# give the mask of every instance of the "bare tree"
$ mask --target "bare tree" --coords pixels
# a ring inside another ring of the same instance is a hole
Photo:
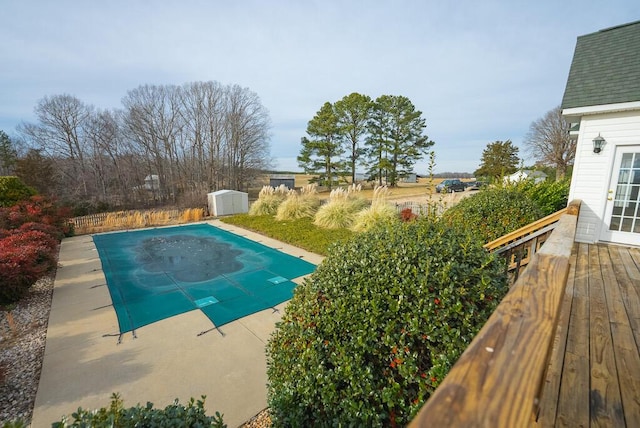
[[[179,181],[177,173],[178,152],[176,142],[181,125],[180,105],[176,86],[165,86],[145,85],[128,92],[127,96],[123,100],[125,111],[124,120],[130,137],[141,147],[150,159],[153,170],[148,171],[150,176],[157,175],[160,181],[160,198],[175,200]]]
[[[235,85],[228,89],[226,124],[226,158],[227,176],[231,188],[239,190],[245,189],[250,181],[263,169],[268,167],[270,163],[268,156],[269,151],[268,138],[268,133],[270,122],[268,113],[261,103],[257,94],[239,86]]]
[[[98,111],[91,115],[86,127],[86,135],[87,141],[92,147],[91,165],[96,183],[96,197],[111,206],[128,206],[132,201],[134,187],[142,181],[144,176],[140,177],[136,163],[132,163],[131,149],[123,135],[119,112],[106,111]]]
[[[556,179],[561,179],[565,177],[568,167],[573,164],[575,158],[576,146],[576,141],[569,138],[569,123],[564,119],[560,106],[549,111],[541,118],[535,121],[530,125],[530,129],[524,140],[525,148],[526,152],[543,165],[551,166],[556,168]]]
[[[92,110],[91,106],[86,105],[76,97],[66,94],[42,98],[34,109],[38,120],[37,124],[22,123],[17,130],[37,148],[56,162],[56,172],[60,174],[60,192],[66,196],[77,194],[88,196],[89,192],[88,182],[89,176],[86,160],[88,147],[85,140],[84,127]]]
[[[23,123],[19,129],[33,151],[22,167],[23,172],[44,161],[35,154],[55,164],[52,180],[57,186],[52,192],[71,202],[116,206],[129,205],[138,202],[178,202],[203,200],[206,192],[223,188],[246,189],[255,176],[270,165],[269,144],[269,116],[256,94],[239,86],[223,86],[216,82],[194,82],[180,86],[144,85],[128,92],[122,101],[124,108],[118,111],[97,111],[69,94],[43,98],[36,107],[37,123]]]
[[[217,82],[193,82],[184,85],[181,91],[182,109],[185,125],[184,132],[191,141],[190,153],[186,153],[191,159],[193,179],[198,188],[202,185],[208,190],[219,190],[223,185],[223,179],[221,166],[225,132],[225,105],[226,89]]]

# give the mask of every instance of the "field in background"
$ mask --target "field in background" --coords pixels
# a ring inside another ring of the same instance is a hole
[[[435,186],[444,180],[443,178],[419,178],[417,183],[408,183],[402,182],[398,183],[396,187],[390,189],[389,201],[394,201],[398,200],[405,201],[416,199],[426,200],[427,198],[432,199],[437,196],[446,196],[435,193]],[[295,187],[299,188],[309,184],[309,180],[314,176],[303,174],[294,174],[295,178]],[[362,196],[368,199],[372,199],[375,183],[371,182],[367,182],[363,187]],[[320,188],[319,193],[320,198],[329,198],[329,190]],[[467,191],[451,195],[453,199],[458,199],[464,195],[472,192]],[[264,185],[268,185],[268,176],[265,176]],[[341,187],[345,187],[348,185],[342,185]],[[251,191],[250,198],[253,196]],[[461,180],[464,181],[471,181],[469,180]],[[454,195],[458,195],[456,198]]]

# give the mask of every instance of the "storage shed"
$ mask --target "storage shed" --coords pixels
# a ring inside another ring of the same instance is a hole
[[[208,194],[208,206],[210,214],[215,216],[219,216],[244,213],[248,213],[248,194],[243,192],[232,190],[220,190]]]
[[[416,183],[418,182],[417,178],[417,174],[413,173],[408,173],[401,176],[401,181],[407,183]]]
[[[278,174],[274,174],[270,176],[270,186],[276,188],[281,185],[285,185],[289,189],[295,189],[295,175]]]

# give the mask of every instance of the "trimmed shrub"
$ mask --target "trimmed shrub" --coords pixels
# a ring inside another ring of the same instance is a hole
[[[495,188],[484,189],[474,195],[463,199],[456,205],[443,212],[442,220],[450,227],[472,231],[485,243],[487,243],[543,217],[543,213],[536,203],[515,187],[508,186]]]
[[[0,208],[0,229],[14,229],[19,227],[23,224],[29,221],[24,213],[14,206],[9,208]]]
[[[26,185],[16,176],[0,176],[0,207],[10,207],[21,201],[28,199],[37,194],[36,190]]]
[[[21,201],[8,208],[0,208],[0,228],[5,229],[15,229],[19,228],[26,223],[40,223],[54,227],[65,236],[73,236],[73,227],[69,221],[70,213],[70,209],[63,207],[59,207],[49,198],[41,196],[33,196],[28,199]]]
[[[80,408],[71,415],[71,419],[66,416],[60,421],[52,424],[52,428],[79,427],[88,427],[101,428],[114,427],[118,428],[149,427],[212,427],[223,428],[227,426],[223,421],[222,415],[216,411],[215,416],[207,416],[204,409],[204,396],[196,402],[192,397],[185,407],[176,399],[173,404],[169,405],[163,409],[154,408],[153,403],[147,402],[146,406],[137,405],[128,409],[124,408],[123,401],[118,394],[113,394],[109,407],[91,411]]]
[[[44,233],[48,235],[54,239],[59,242],[64,237],[64,233],[57,228],[51,225],[42,223],[34,222],[29,222],[21,225],[17,230],[24,232],[33,231],[38,231]]]
[[[0,240],[0,304],[6,304],[18,301],[36,281],[45,275],[50,273],[55,269],[57,262],[57,241],[48,234],[35,230],[28,231],[13,231]]]
[[[523,180],[511,185],[532,199],[538,205],[542,212],[542,216],[549,215],[557,211],[567,207],[570,184],[569,179],[555,181],[547,180],[537,183],[532,180]]]
[[[494,309],[507,290],[504,261],[485,251],[481,242],[466,232],[450,228],[442,222],[422,218],[412,222],[381,226],[355,236],[346,243],[334,246],[318,269],[297,288],[267,346],[268,401],[275,426],[402,426],[407,424],[438,385]]]

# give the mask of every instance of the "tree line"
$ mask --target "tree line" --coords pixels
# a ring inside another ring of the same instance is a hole
[[[570,124],[562,115],[561,107],[557,106],[542,117],[532,122],[523,142],[526,151],[536,162],[532,169],[543,170],[548,173],[553,172],[557,181],[563,179],[571,172],[571,168],[575,159],[577,140],[570,135]],[[513,144],[511,140],[502,141],[498,140],[487,145],[482,154],[480,166],[473,174],[477,177],[487,178],[491,180],[500,180],[505,176],[517,171],[521,160],[518,155],[520,149]]]
[[[183,85],[143,85],[126,93],[120,109],[100,110],[68,94],[43,97],[35,106],[36,122],[19,124],[17,138],[13,140],[0,130],[0,175],[17,175],[41,193],[54,196],[68,204],[102,209],[136,207],[170,203],[187,206],[203,205],[206,192],[224,189],[247,190],[271,164],[269,145],[270,119],[258,96],[247,88],[210,81],[187,83]],[[329,186],[349,176],[355,183],[357,167],[364,167],[367,178],[393,186],[405,174],[412,172],[413,165],[425,155],[435,156],[429,150],[434,144],[424,133],[426,121],[405,96],[383,95],[374,100],[365,95],[353,93],[334,103],[326,102],[307,124],[306,136],[302,138],[298,164],[306,173],[316,175],[319,183]],[[558,106],[532,123],[524,142],[527,150],[538,161],[536,168],[554,167],[558,178],[564,177],[573,163],[576,142],[569,137],[569,126]],[[518,149],[510,140],[488,143],[474,176],[497,179],[518,169]]]
[[[270,118],[258,95],[246,88],[210,81],[187,83],[183,85],[143,85],[129,91],[122,100],[122,109],[100,110],[69,94],[42,97],[35,107],[36,123],[21,123],[17,129],[19,136],[13,145],[0,141],[0,156],[3,169],[13,172],[42,193],[54,195],[66,203],[110,207],[133,207],[155,204],[203,205],[206,192],[222,189],[246,190],[264,169],[271,166],[269,142]]]
[[[433,144],[423,132],[426,127],[426,121],[408,98],[403,96],[383,95],[373,101],[369,96],[356,93],[351,93],[335,103],[326,102],[309,122],[306,130],[307,136],[301,138],[301,152],[297,158],[299,166],[308,174],[317,175],[317,182],[330,188],[337,182],[350,175],[352,183],[356,181],[356,169],[360,166],[365,168],[367,178],[373,179],[381,185],[385,183],[394,187],[400,177],[411,172],[413,165],[425,155]]]

